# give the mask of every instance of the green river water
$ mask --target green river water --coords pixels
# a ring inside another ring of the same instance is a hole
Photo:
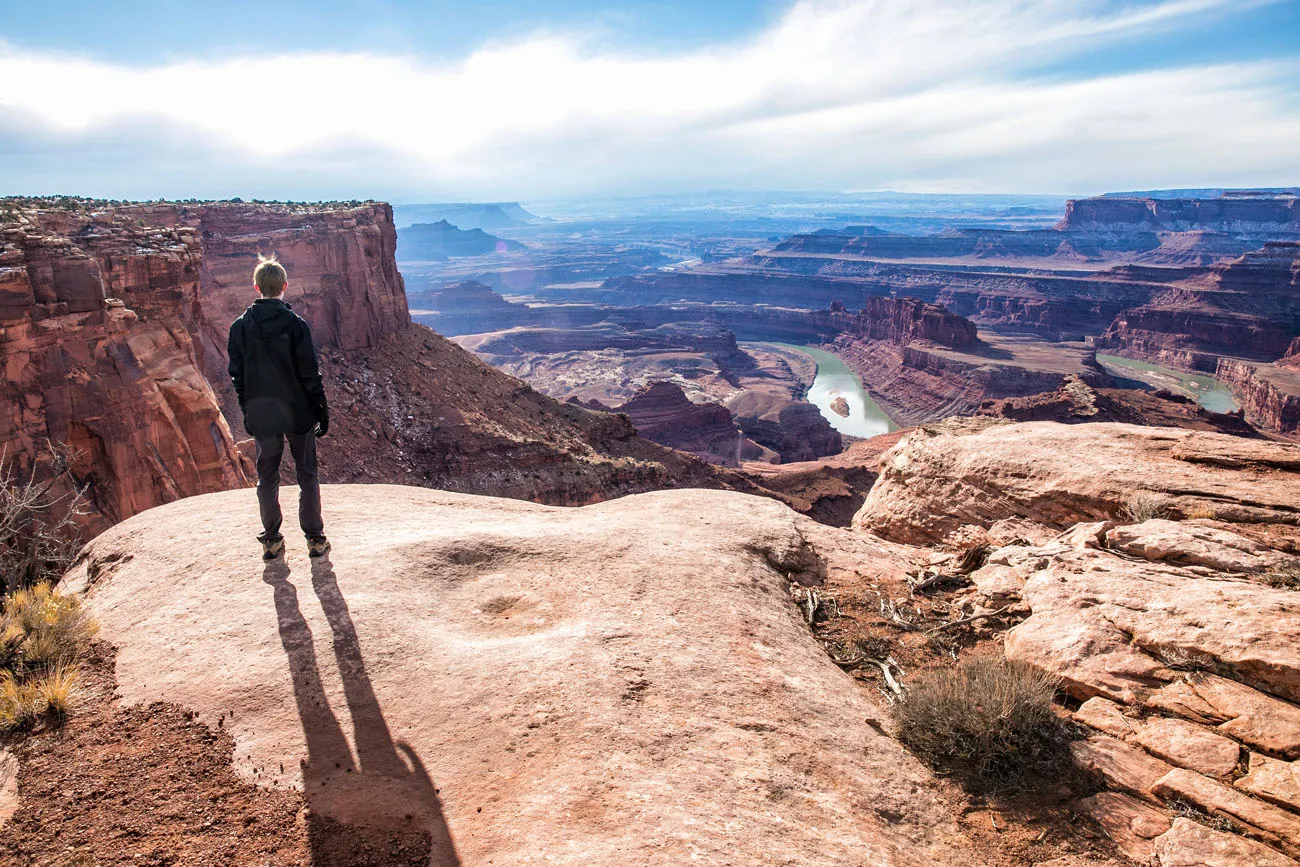
[[[1193,398],[1207,410],[1223,413],[1235,411],[1239,407],[1231,391],[1222,383],[1210,376],[1183,372],[1133,359],[1098,353],[1097,359],[1104,369],[1113,376],[1120,378],[1135,379],[1155,388],[1162,388]]]
[[[899,429],[866,391],[857,375],[833,354],[817,348],[774,342],[772,345],[801,353],[813,359],[817,365],[816,377],[806,396],[807,400],[815,405],[835,430],[854,437],[868,438]],[[849,408],[848,416],[842,416],[830,408],[831,404],[837,397],[843,397]]]

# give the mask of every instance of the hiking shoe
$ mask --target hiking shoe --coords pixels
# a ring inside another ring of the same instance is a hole
[[[284,540],[282,536],[280,537],[259,537],[259,541],[262,543],[263,551],[263,559],[268,562],[275,559],[283,553],[284,549]]]
[[[313,536],[307,538],[309,556],[316,559],[329,551],[331,547],[330,543],[325,536]]]

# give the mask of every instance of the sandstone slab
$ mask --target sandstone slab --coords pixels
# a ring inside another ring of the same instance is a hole
[[[1105,735],[1095,735],[1084,740],[1072,743],[1070,747],[1075,763],[1080,767],[1100,775],[1113,787],[1133,794],[1147,801],[1155,802],[1152,788],[1172,770],[1169,764],[1148,754],[1140,749]]]
[[[1250,756],[1247,774],[1234,783],[1239,789],[1294,811],[1300,813],[1300,763],[1283,761],[1252,753]]]
[[[1188,770],[1177,768],[1172,770],[1156,783],[1152,790],[1160,798],[1181,800],[1200,808],[1211,815],[1223,815],[1244,827],[1247,832],[1281,848],[1292,856],[1300,854],[1300,816],[1253,798],[1237,789]]]
[[[1193,770],[1210,777],[1226,778],[1235,771],[1240,760],[1241,748],[1235,741],[1209,731],[1185,720],[1173,718],[1155,718],[1145,722],[1137,729],[1135,740],[1152,754],[1175,765]]]
[[[1110,553],[1088,549],[1062,552],[1044,550],[1050,561],[1027,580],[1021,595],[1034,613],[1007,636],[1008,655],[1035,663],[1062,676],[1066,689],[1082,699],[1101,694],[1129,705],[1176,677],[1178,667],[1223,668],[1247,683],[1292,700],[1300,699],[1300,594],[1268,587],[1245,579],[1156,562],[1127,560]]]
[[[1146,491],[1164,498],[1168,507],[1182,514],[1201,514],[1227,521],[1300,523],[1293,506],[1300,498],[1300,446],[1239,438],[1222,434],[1111,423],[1065,425],[1053,422],[999,423],[968,418],[922,428],[904,438],[881,462],[881,475],[855,520],[858,525],[899,541],[918,543],[940,542],[967,525],[987,526],[1013,516],[1063,530],[1076,523],[1114,519],[1135,492]]]
[[[1153,840],[1171,829],[1171,822],[1167,813],[1145,802],[1124,794],[1115,792],[1103,792],[1085,799],[1079,803],[1080,808],[1097,822],[1125,856],[1139,863],[1147,863],[1154,854]]]
[[[1154,847],[1160,867],[1295,867],[1296,861],[1264,845],[1233,834],[1214,830],[1185,818],[1177,818],[1170,830],[1155,840]]]
[[[803,519],[775,501],[705,490],[644,494],[575,510],[391,486],[325,486],[325,515],[334,550],[313,563],[291,539],[288,559],[264,566],[258,557],[254,492],[234,491],[183,500],[130,519],[97,538],[71,584],[85,587],[105,637],[118,646],[117,671],[123,701],[176,701],[234,736],[236,769],[260,784],[302,788],[311,808],[347,824],[415,823],[432,837],[444,863],[478,864],[883,864],[983,863],[956,827],[931,776],[896,743],[867,724],[883,713],[824,653],[789,600],[788,581],[816,571],[817,558],[799,529]]]
[[[1300,758],[1300,707],[1264,693],[1233,680],[1204,672],[1194,672],[1163,687],[1145,700],[1151,706],[1195,720],[1215,725],[1223,732],[1252,747],[1288,758]]]
[[[1125,716],[1119,704],[1099,696],[1094,696],[1083,703],[1073,717],[1079,722],[1123,740],[1133,735],[1140,723]]]
[[[1217,571],[1255,573],[1290,565],[1293,559],[1271,549],[1259,542],[1221,529],[1165,519],[1152,519],[1139,524],[1115,527],[1105,534],[1108,547],[1151,560],[1157,560],[1180,564],[1205,566]]]

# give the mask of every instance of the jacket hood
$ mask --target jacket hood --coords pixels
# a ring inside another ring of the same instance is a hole
[[[247,308],[244,315],[250,319],[256,326],[260,337],[267,339],[274,338],[288,330],[296,317],[288,304],[279,299],[259,299]]]

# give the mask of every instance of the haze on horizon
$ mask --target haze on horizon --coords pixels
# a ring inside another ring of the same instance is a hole
[[[559,0],[539,12],[523,0],[496,0],[472,6],[387,0],[223,4],[220,9],[163,3],[100,4],[77,0],[63,4],[13,4],[0,19],[0,194],[67,193],[114,197],[385,198],[396,201],[590,198],[728,188],[740,190],[875,190],[1087,194],[1133,188],[1291,185],[1300,182],[1300,3],[1295,0],[1015,0],[973,0],[666,3]]]

